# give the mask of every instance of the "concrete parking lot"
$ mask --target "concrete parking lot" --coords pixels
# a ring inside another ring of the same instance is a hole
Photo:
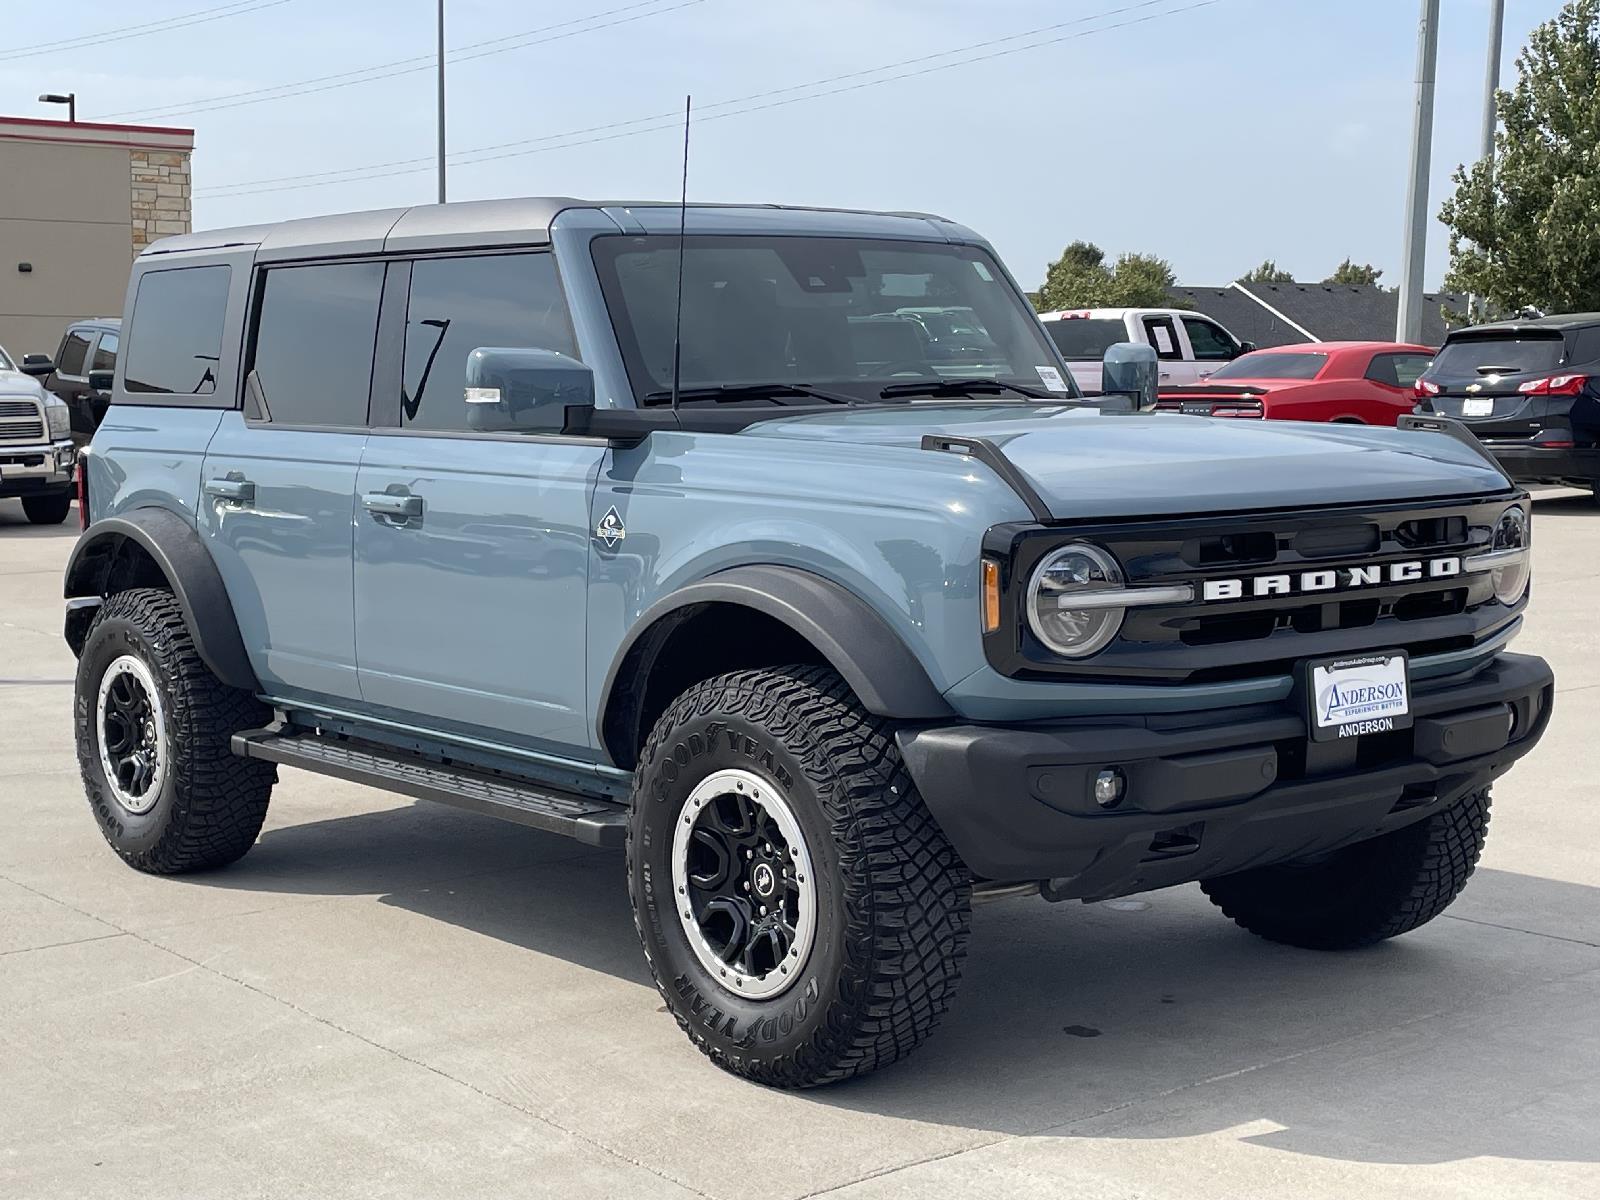
[[[74,661],[60,639],[60,575],[76,530],[28,527],[14,501],[0,502],[0,1197],[204,1197],[687,1196],[771,1200],[808,1196],[1341,1197],[1600,1196],[1600,734],[1600,509],[1578,493],[1548,492],[1535,505],[1535,601],[1518,649],[1546,654],[1557,669],[1558,708],[1544,746],[1499,785],[1486,859],[1460,902],[1423,931],[1368,951],[1335,958],[1266,944],[1230,926],[1193,886],[1095,906],[1008,899],[978,909],[964,989],[940,1033],[907,1063],[855,1084],[800,1095],[761,1090],[714,1070],[683,1038],[650,985],[628,913],[619,856],[494,821],[284,769],[259,846],[231,870],[167,880],[131,872],[104,845],[81,793],[69,727]]]

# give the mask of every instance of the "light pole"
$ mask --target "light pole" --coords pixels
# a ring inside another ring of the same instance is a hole
[[[1504,0],[1491,0],[1481,140],[1481,159],[1486,163],[1491,182],[1490,202],[1493,203],[1492,179],[1495,159],[1495,135],[1497,123],[1496,93],[1498,89],[1500,63],[1503,42]],[[1477,306],[1477,297],[1468,296],[1468,316],[1473,319]],[[1486,296],[1483,300],[1484,317],[1488,315],[1488,301]]]
[[[1396,341],[1416,344],[1421,338],[1423,277],[1426,246],[1428,195],[1440,0],[1422,0],[1419,31],[1415,104],[1411,156],[1411,170],[1407,193],[1407,210],[1398,301]]]
[[[438,203],[446,203],[446,131],[445,38],[445,0],[438,0],[437,9],[437,81]]]
[[[39,94],[38,101],[42,103],[67,104],[69,111],[69,123],[76,123],[76,113],[75,104],[77,95],[73,92],[64,94],[51,93]]]

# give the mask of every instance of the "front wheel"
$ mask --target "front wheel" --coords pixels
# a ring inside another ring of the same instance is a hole
[[[64,522],[70,511],[73,497],[68,493],[26,496],[22,500],[22,506],[27,519],[34,524],[56,525]]]
[[[1414,930],[1440,914],[1462,890],[1483,851],[1491,798],[1486,787],[1467,794],[1425,820],[1310,860],[1262,867],[1201,882],[1207,896],[1241,927],[1270,940],[1310,949],[1337,950],[1361,947]]]
[[[711,1060],[738,1075],[777,1087],[808,1087],[862,1074],[904,1056],[931,1032],[954,996],[968,937],[971,877],[928,812],[902,764],[888,725],[864,711],[841,679],[826,667],[792,666],[732,673],[697,684],[672,704],[651,733],[635,774],[626,866],[636,925],[657,986],[680,1025]]]

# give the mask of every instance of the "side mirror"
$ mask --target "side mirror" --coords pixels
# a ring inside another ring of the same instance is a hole
[[[1257,344],[1249,340],[1241,340],[1239,344],[1239,355],[1250,353],[1258,349]]]
[[[469,354],[466,365],[464,398],[467,406],[468,428],[485,432],[560,432],[564,427],[568,407],[593,407],[596,398],[592,368],[556,351],[528,348],[478,347]]]
[[[48,354],[33,353],[23,355],[20,366],[21,372],[34,377],[41,377],[48,376],[54,369],[54,362]]]
[[[114,379],[114,370],[106,369],[97,369],[88,371],[87,378],[88,387],[91,391],[100,395],[108,395],[112,390]]]
[[[1142,343],[1122,342],[1109,346],[1103,355],[1103,372],[1102,393],[1125,395],[1131,398],[1134,411],[1154,411],[1156,407],[1159,370],[1157,355],[1153,347]]]

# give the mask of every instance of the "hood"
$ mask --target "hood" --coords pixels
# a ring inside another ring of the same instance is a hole
[[[46,398],[45,390],[38,380],[22,372],[0,368],[0,397],[42,400]]]
[[[1099,519],[1435,499],[1500,492],[1510,486],[1505,476],[1471,446],[1446,434],[1291,422],[1238,422],[1169,414],[1111,415],[1084,406],[966,407],[916,405],[776,419],[752,425],[739,436],[814,439],[917,448],[926,433],[989,438],[1028,479],[1057,519]]]

